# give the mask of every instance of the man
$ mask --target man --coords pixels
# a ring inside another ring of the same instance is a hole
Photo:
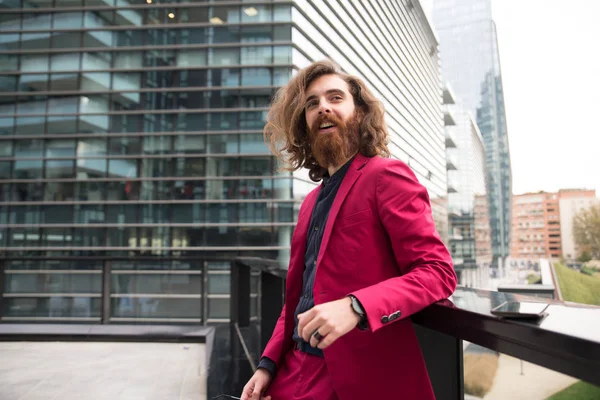
[[[241,399],[303,400],[406,399],[424,400],[435,399],[424,362],[409,316],[425,307],[452,294],[456,285],[456,277],[449,254],[435,228],[427,193],[406,164],[385,157],[389,156],[383,106],[360,79],[340,73],[331,62],[317,62],[300,71],[277,95],[267,117],[265,136],[277,156],[284,153],[291,170],[308,167],[311,180],[324,182],[306,197],[299,212],[298,222],[292,238],[285,305],[256,372],[244,388]]]

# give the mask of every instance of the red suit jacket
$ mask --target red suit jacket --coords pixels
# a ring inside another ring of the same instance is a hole
[[[314,295],[315,305],[340,299],[351,293],[357,297],[366,311],[369,327],[366,331],[352,330],[324,350],[325,361],[334,387],[340,400],[369,399],[409,399],[420,400],[435,399],[424,361],[410,318],[412,314],[435,302],[451,295],[456,287],[456,277],[450,255],[435,228],[427,192],[407,165],[400,161],[377,157],[369,158],[358,154],[353,161],[339,189],[328,218],[317,261]],[[304,261],[308,224],[321,186],[318,186],[306,197],[299,212],[297,225],[292,237],[291,253],[286,285],[286,301],[271,338],[262,355],[271,359],[279,366],[285,355],[293,346],[294,313],[302,291]]]

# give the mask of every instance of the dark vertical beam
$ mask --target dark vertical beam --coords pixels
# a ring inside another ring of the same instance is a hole
[[[261,273],[261,311],[260,328],[261,352],[266,346],[271,336],[281,312],[284,302],[285,280],[280,277],[267,273]]]
[[[250,267],[236,261],[231,262],[231,286],[230,309],[230,313],[231,323],[238,323],[239,327],[248,327],[250,324]]]
[[[201,269],[202,273],[201,278],[201,303],[202,323],[205,327],[207,325],[208,313],[208,302],[207,298],[208,292],[208,261],[205,260],[200,262]]]
[[[250,377],[253,371],[248,371],[248,363],[243,352],[241,343],[236,330],[235,323],[239,328],[250,327],[250,267],[236,260],[231,262],[230,270],[231,275],[230,320],[230,333],[231,365],[230,374],[232,381],[232,389],[235,388],[237,392],[241,392],[241,388]]]
[[[0,259],[0,321],[1,321],[3,317],[4,303],[3,305],[4,284],[4,278],[6,266],[7,261],[4,259]]]
[[[102,282],[101,312],[101,320],[102,324],[107,324],[110,322],[111,296],[110,298],[111,290],[111,260],[105,260],[103,265]]]
[[[427,367],[435,395],[437,400],[463,400],[464,394],[463,355],[462,340],[415,324],[413,324],[419,340],[421,348]]]

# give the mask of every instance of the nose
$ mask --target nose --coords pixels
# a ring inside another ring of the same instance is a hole
[[[331,112],[331,109],[329,105],[326,103],[324,102],[320,104],[319,109],[319,115],[332,113]]]

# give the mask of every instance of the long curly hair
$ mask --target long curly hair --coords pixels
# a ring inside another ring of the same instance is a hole
[[[309,129],[306,123],[304,106],[306,98],[306,90],[313,81],[324,75],[337,75],[348,84],[359,118],[359,153],[369,157],[375,156],[390,157],[388,146],[388,134],[384,118],[385,111],[383,105],[366,86],[362,80],[354,76],[341,72],[332,61],[327,60],[316,62],[303,69],[276,93],[266,118],[266,125],[264,129],[264,137],[272,152],[287,165],[284,169],[290,171],[294,171],[304,167],[308,169],[311,180],[317,182],[321,180],[327,169],[319,165],[312,152],[309,134]]]

